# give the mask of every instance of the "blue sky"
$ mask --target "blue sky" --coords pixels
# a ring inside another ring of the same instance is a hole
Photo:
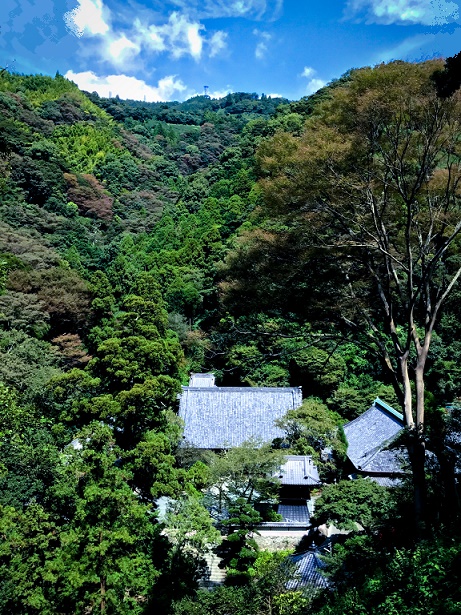
[[[109,95],[150,101],[167,100],[183,100],[203,91],[206,84],[212,97],[220,97],[231,91],[248,91],[297,99],[314,91],[351,68],[397,59],[414,60],[453,55],[461,50],[461,1],[443,0],[197,0],[0,0],[0,66],[22,73],[62,74],[73,80],[83,89]]]

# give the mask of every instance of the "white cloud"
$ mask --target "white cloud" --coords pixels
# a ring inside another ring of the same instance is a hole
[[[314,78],[317,72],[314,68],[305,66],[300,76],[309,80],[306,86],[305,91],[305,95],[310,95],[314,93],[319,89],[325,86],[326,82],[323,80],[318,78]]]
[[[210,50],[210,57],[213,57],[217,55],[227,47],[227,40],[228,36],[226,32],[222,31],[218,31],[213,34],[208,43]]]
[[[263,42],[259,42],[256,46],[255,51],[255,55],[256,59],[264,59],[265,56],[268,50],[268,49],[267,45]]]
[[[177,98],[177,94],[184,94],[187,90],[187,86],[179,79],[174,75],[167,76],[159,80],[156,86],[148,85],[145,81],[125,75],[114,75],[98,76],[92,71],[88,71],[77,73],[69,70],[65,75],[66,78],[76,83],[79,88],[90,92],[95,91],[102,97],[117,96],[124,99],[145,100],[149,102],[169,101]]]
[[[103,4],[102,0],[77,0],[78,6],[64,14],[63,19],[68,29],[77,37],[82,37],[85,33],[92,36],[99,35],[104,35],[108,33],[110,29],[108,21],[110,20],[110,14],[107,8]]]
[[[368,23],[379,23],[387,25],[395,23],[407,25],[414,24],[419,24],[431,26],[449,23],[459,18],[458,4],[450,0],[348,0],[345,12],[346,19],[356,16],[363,16]]]
[[[212,98],[217,98],[215,99],[223,98],[233,91],[233,89],[228,86],[228,87],[222,90],[218,90],[210,91],[208,95]]]
[[[416,56],[420,56],[424,54],[424,48],[435,41],[436,34],[425,34],[407,38],[396,46],[384,51],[378,52],[373,59],[372,64],[383,62],[388,62],[397,59],[403,59]]]
[[[125,35],[121,35],[118,39],[115,39],[109,43],[108,50],[115,63],[123,63],[134,56],[136,56],[140,51],[140,46],[128,39]]]
[[[283,9],[283,0],[171,0],[173,4],[184,10],[189,14],[193,14],[198,18],[240,17],[257,20],[274,20],[279,17]]]
[[[267,43],[271,40],[272,36],[269,33],[257,29],[253,30],[253,34],[260,39],[255,48],[255,55],[256,59],[260,60],[264,59],[268,51],[268,47]]]
[[[203,40],[198,31],[204,27],[198,24],[193,24],[187,26],[187,40],[189,44],[189,52],[194,58],[199,59],[201,55],[202,51],[203,44]],[[174,49],[173,54],[178,53],[183,54],[182,50],[175,51]]]
[[[141,34],[141,39],[148,48],[152,51],[157,52],[161,52],[167,50],[167,44],[165,38],[163,34],[159,33],[158,28],[151,26],[145,32],[138,19],[135,22],[135,27],[138,27]]]
[[[174,57],[180,57],[186,53],[190,53],[195,59],[199,59],[202,51],[203,41],[199,31],[205,28],[203,25],[197,22],[189,22],[185,16],[178,13],[171,13],[168,24],[163,27],[166,35],[169,40]]]
[[[308,83],[305,91],[306,95],[310,95],[315,93],[316,91],[320,89],[326,85],[326,81],[316,78],[312,78]]]
[[[309,67],[305,66],[300,76],[303,77],[307,78],[311,78],[316,72],[312,67]]]
[[[139,45],[142,45],[152,51],[157,52],[168,50],[174,58],[178,58],[189,53],[196,60],[200,59],[202,52],[204,40],[200,33],[204,29],[203,25],[195,21],[189,21],[186,16],[177,12],[173,12],[169,17],[168,22],[162,25],[144,25],[138,18],[134,22],[134,26]]]
[[[175,59],[188,55],[197,61],[201,59],[205,46],[211,58],[227,47],[227,32],[217,31],[205,37],[205,26],[198,20],[177,11],[172,12],[163,23],[157,23],[158,15],[149,10],[145,11],[142,18],[124,14],[117,14],[117,27],[113,27],[110,13],[102,0],[73,0],[78,2],[78,6],[63,16],[67,28],[78,37],[96,37],[96,45],[88,46],[81,50],[82,54],[96,56],[118,67],[122,66],[126,68],[132,60],[141,54],[144,60],[146,55],[167,52]]]

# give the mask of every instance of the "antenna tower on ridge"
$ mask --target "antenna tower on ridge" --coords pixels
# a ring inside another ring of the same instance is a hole
[[[204,88],[204,97],[208,99],[210,99],[210,97],[208,93],[209,86],[207,85],[205,85]]]

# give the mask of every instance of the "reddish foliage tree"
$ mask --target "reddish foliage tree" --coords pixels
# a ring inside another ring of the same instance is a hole
[[[82,215],[88,215],[106,220],[111,220],[113,214],[112,210],[113,198],[106,192],[104,188],[93,175],[87,174],[76,174],[65,173],[64,177],[67,183],[67,196],[69,200],[77,204],[79,211]]]
[[[75,271],[58,267],[40,271],[12,271],[9,276],[7,286],[9,290],[25,293],[34,293],[42,303],[44,309],[50,316],[50,333],[55,336],[70,331],[74,332],[82,329],[88,321],[88,313],[90,309],[90,295],[85,281],[81,279]]]

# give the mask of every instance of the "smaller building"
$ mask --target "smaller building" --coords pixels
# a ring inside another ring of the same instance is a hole
[[[313,544],[309,550],[303,553],[289,556],[290,561],[295,565],[294,576],[286,585],[287,589],[296,590],[308,587],[315,589],[323,589],[329,586],[328,580],[322,573],[326,566],[319,556],[324,549],[318,548]]]
[[[282,466],[278,477],[281,485],[280,490],[280,502],[277,511],[283,518],[283,522],[294,525],[301,525],[305,527],[309,525],[312,505],[311,496],[311,492],[312,488],[320,487],[321,483],[317,468],[313,462],[311,456],[301,456],[289,455],[285,457],[285,462]]]
[[[288,455],[276,476],[280,480],[279,501],[276,511],[283,518],[278,521],[267,521],[258,526],[266,531],[281,532],[305,532],[310,525],[313,508],[313,501],[310,490],[321,485],[318,471],[310,456],[300,456]],[[261,512],[269,505],[261,504],[259,508]]]
[[[348,444],[347,454],[351,467],[351,472],[366,476],[385,486],[389,486],[397,479],[405,474],[402,466],[406,454],[403,447],[391,447],[404,427],[403,415],[377,397],[371,407],[357,418],[344,426],[344,431]]]
[[[311,456],[286,455],[285,462],[281,467],[279,477],[283,491],[286,495],[291,494],[301,496],[308,495],[312,487],[319,486],[321,483],[317,467],[314,463]]]

